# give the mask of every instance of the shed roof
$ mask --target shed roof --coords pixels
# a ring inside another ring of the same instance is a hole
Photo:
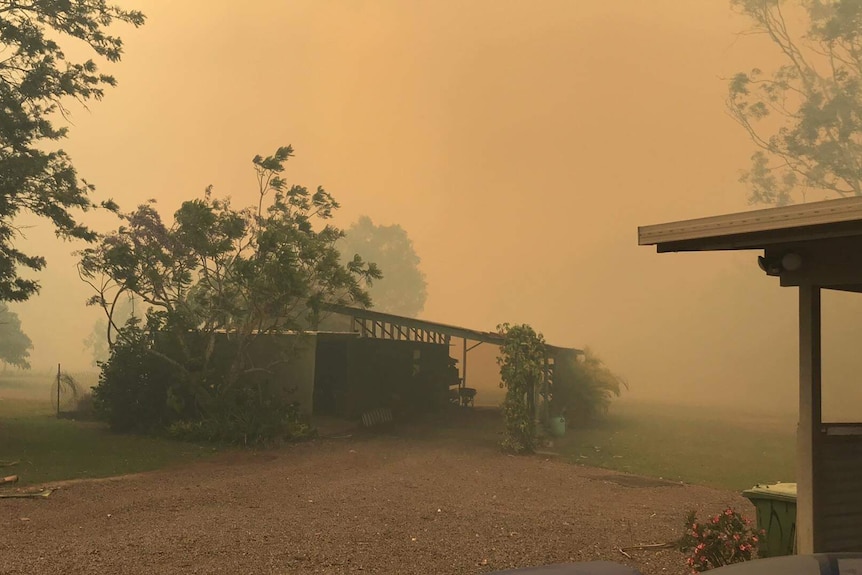
[[[821,201],[783,207],[762,209],[745,212],[639,227],[638,232],[639,245],[656,245],[658,252],[761,249],[797,242],[852,237],[862,237],[862,196],[842,199]]]
[[[495,332],[483,331],[413,318],[347,306],[332,304],[325,304],[323,308],[331,312],[372,321],[386,322],[392,324],[400,325],[404,327],[428,330],[458,338],[496,345],[503,345],[505,341],[505,335]],[[556,346],[546,344],[546,348],[551,352],[565,352],[577,354],[581,354],[583,350]]]

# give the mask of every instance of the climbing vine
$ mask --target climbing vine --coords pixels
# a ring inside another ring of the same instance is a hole
[[[498,331],[506,336],[505,342],[501,347],[501,354],[497,359],[501,375],[501,387],[507,390],[503,405],[505,429],[502,446],[505,450],[517,453],[530,453],[535,448],[536,438],[535,422],[531,408],[531,398],[534,387],[541,384],[544,371],[545,342],[543,336],[537,333],[527,324],[512,326],[506,323],[498,326]]]

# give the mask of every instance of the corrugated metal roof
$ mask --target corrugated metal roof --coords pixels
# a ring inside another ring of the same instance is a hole
[[[638,227],[638,245],[656,245],[659,251],[692,251],[711,250],[756,249],[792,242],[862,235],[862,196],[773,208]]]

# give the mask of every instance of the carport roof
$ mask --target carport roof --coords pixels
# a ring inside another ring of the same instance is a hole
[[[468,340],[502,346],[505,342],[505,335],[495,332],[489,332],[454,326],[441,323],[423,320],[375,311],[334,304],[325,304],[324,309],[334,313],[372,321],[384,322],[410,328],[422,329],[432,331],[454,337]],[[549,352],[567,352],[577,354],[583,353],[580,349],[562,347],[545,344]]]
[[[776,208],[770,208],[718,216],[638,227],[638,245],[656,245],[658,253],[667,252],[760,249],[798,242],[839,238],[862,237],[862,196],[842,199],[822,201]]]

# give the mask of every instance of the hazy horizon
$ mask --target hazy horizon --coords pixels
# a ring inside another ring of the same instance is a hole
[[[780,61],[771,44],[762,38],[739,35],[747,26],[726,0],[637,2],[497,1],[409,3],[396,0],[209,3],[196,0],[173,4],[147,0],[122,2],[149,16],[143,28],[117,27],[126,45],[122,63],[105,67],[120,83],[87,111],[74,106],[69,138],[61,143],[84,178],[96,185],[96,199],[112,197],[126,210],[155,197],[166,214],[213,183],[215,193],[248,204],[256,191],[250,158],[290,143],[296,150],[285,175],[289,183],[326,187],[342,205],[335,222],[345,228],[363,214],[380,224],[401,224],[413,241],[428,282],[428,299],[421,318],[488,331],[500,323],[529,323],[555,345],[592,348],[631,384],[631,398],[706,398],[721,404],[795,406],[798,377],[795,290],[784,289],[757,268],[756,253],[661,254],[637,244],[637,226],[752,209],[738,177],[755,148],[724,108],[727,81],[734,73]],[[25,217],[27,239],[21,247],[48,257],[40,294],[27,303],[11,304],[34,343],[33,370],[88,369],[91,360],[83,345],[100,313],[83,305],[90,292],[77,276],[72,251],[84,246],[57,241],[48,223]],[[853,339],[862,302],[842,294],[824,296],[824,412],[858,419],[859,391]],[[117,222],[102,214],[89,220],[103,230]]]

